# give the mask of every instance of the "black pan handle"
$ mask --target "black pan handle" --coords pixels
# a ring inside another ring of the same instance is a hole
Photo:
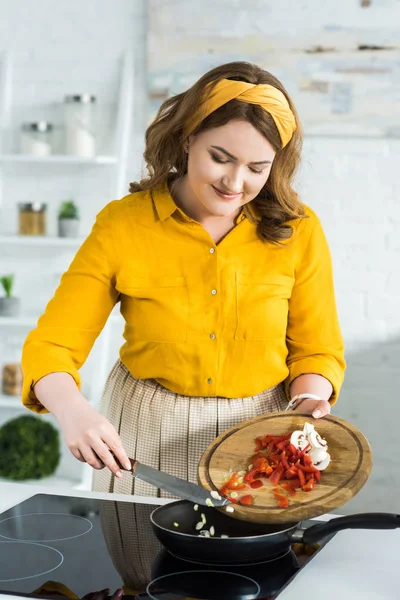
[[[395,529],[400,527],[400,515],[389,513],[360,513],[356,514],[335,518],[323,523],[317,524],[304,530],[302,541],[305,544],[313,544],[318,542],[325,537],[331,534],[342,530],[349,529]]]

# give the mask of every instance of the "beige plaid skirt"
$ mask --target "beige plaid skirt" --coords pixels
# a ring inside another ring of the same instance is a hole
[[[153,379],[139,380],[133,377],[127,368],[118,359],[109,375],[104,390],[100,410],[112,424],[120,435],[123,445],[128,456],[150,466],[191,482],[197,482],[197,467],[203,453],[216,437],[225,430],[247,419],[267,413],[285,410],[287,403],[283,383],[254,396],[230,399],[222,397],[190,397],[177,394],[162,386]],[[174,498],[172,495],[134,478],[125,473],[122,479],[115,478],[108,469],[94,472],[92,490],[97,491]]]

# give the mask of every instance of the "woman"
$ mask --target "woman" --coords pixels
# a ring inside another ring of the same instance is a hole
[[[319,417],[326,415],[337,398],[344,374],[343,344],[336,312],[330,254],[322,228],[316,214],[302,203],[290,184],[300,158],[301,132],[294,106],[281,83],[269,73],[249,63],[235,62],[215,68],[200,79],[191,89],[164,102],[146,134],[147,179],[131,185],[131,195],[107,205],[100,213],[90,235],[82,245],[35,330],[30,333],[23,348],[24,404],[37,413],[52,412],[59,422],[65,441],[75,457],[98,470],[94,478],[95,490],[154,495],[158,492],[147,484],[122,475],[113,456],[128,467],[127,456],[195,482],[197,465],[205,448],[222,431],[247,418],[289,407]],[[117,301],[125,320],[124,343],[106,385],[99,413],[81,396],[78,372]]]

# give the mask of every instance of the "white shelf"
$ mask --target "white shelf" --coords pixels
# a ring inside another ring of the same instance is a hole
[[[0,244],[7,245],[24,246],[28,246],[30,247],[35,246],[39,247],[44,246],[58,247],[73,248],[77,248],[81,245],[85,238],[80,237],[76,238],[67,238],[44,236],[33,236],[11,235],[0,235]]]
[[[86,158],[77,156],[63,155],[51,155],[42,157],[20,154],[0,154],[0,163],[18,163],[27,164],[31,163],[36,165],[40,164],[81,165],[113,165],[117,163],[118,159],[116,156],[96,156],[92,158]]]
[[[4,317],[0,316],[0,326],[13,327],[35,327],[37,323],[37,318],[33,316],[17,317]]]
[[[25,411],[29,410],[22,404],[21,399],[19,396],[12,396],[0,394],[0,409],[3,408],[10,408],[16,410]]]
[[[20,483],[26,485],[39,486],[52,487],[64,489],[70,488],[77,490],[84,489],[88,489],[83,481],[75,479],[71,479],[57,476],[45,477],[47,478],[18,481],[14,483]],[[0,482],[12,483],[15,481],[8,479],[0,477]]]

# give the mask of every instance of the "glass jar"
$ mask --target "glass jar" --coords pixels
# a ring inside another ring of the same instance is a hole
[[[1,382],[0,393],[9,396],[21,396],[23,381],[23,375],[21,365],[22,341],[19,336],[13,336],[9,335],[6,339],[2,339],[2,343],[1,352],[3,356],[7,356],[7,363],[4,362],[0,370],[1,378]]]
[[[21,365],[18,363],[8,363],[3,365],[2,374],[2,394],[6,395],[15,396],[21,396],[22,391],[23,379],[23,375]]]
[[[46,232],[46,213],[47,205],[39,203],[18,204],[19,212],[19,235],[45,236]]]
[[[53,130],[53,125],[45,121],[41,121],[34,123],[23,123],[21,129],[21,152],[24,154],[36,156],[46,156],[50,155],[52,150]]]
[[[96,152],[96,137],[95,114],[96,100],[95,96],[88,94],[83,94],[79,95],[69,95],[65,96],[65,109],[64,113],[65,121],[65,148],[67,154],[84,157],[93,157]]]

